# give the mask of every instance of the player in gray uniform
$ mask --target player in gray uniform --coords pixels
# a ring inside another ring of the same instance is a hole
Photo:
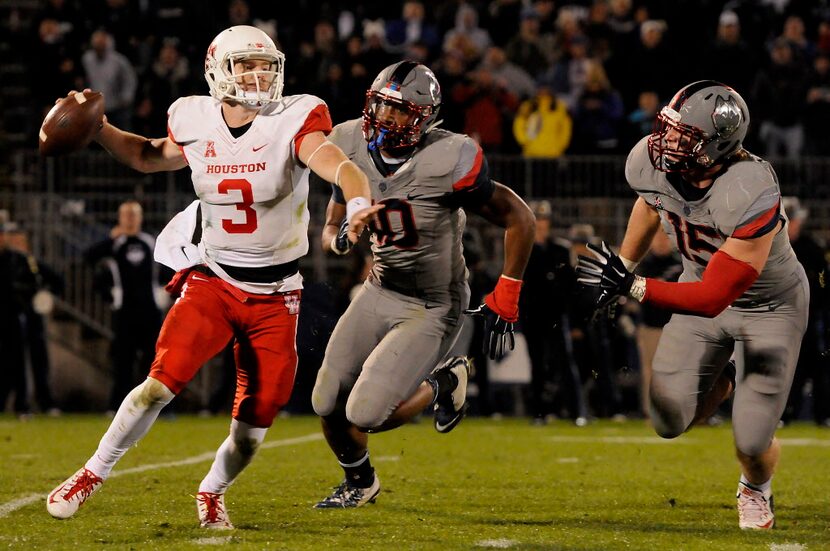
[[[807,319],[809,293],[806,276],[789,243],[777,177],[769,163],[741,148],[750,120],[745,102],[735,90],[714,81],[699,81],[682,88],[659,114],[656,132],[640,141],[629,154],[625,171],[627,182],[638,194],[618,257],[605,246],[594,250],[596,259],[581,256],[578,270],[581,282],[593,290],[599,308],[625,295],[675,312],[661,336],[654,360],[650,400],[655,431],[664,438],[674,438],[690,428],[698,420],[707,417],[734,389],[733,435],[742,474],[736,495],[741,529],[769,529],[774,523],[771,480],[781,449],[774,434],[788,396]],[[660,226],[675,239],[685,268],[677,284],[643,278],[632,273]],[[743,342],[745,360],[742,372],[735,374],[728,364],[736,343]]]
[[[466,386],[470,365],[467,357],[451,357],[437,368],[456,338],[470,297],[461,241],[468,209],[506,229],[503,275],[483,306],[471,312],[485,317],[490,356],[499,358],[512,343],[512,325],[517,319],[521,279],[533,244],[534,218],[526,204],[508,188],[491,180],[481,148],[470,137],[435,128],[441,99],[439,83],[428,67],[406,60],[383,69],[368,92],[363,117],[337,125],[328,139],[346,150],[346,155],[368,173],[374,201],[384,206],[370,230],[374,263],[370,276],[339,321],[330,340],[312,395],[313,407],[322,420],[324,434],[346,477],[333,493],[315,505],[319,508],[357,507],[374,500],[381,487],[368,458],[367,434],[398,427],[434,403],[436,430],[447,433],[460,421],[465,409]],[[323,248],[343,255],[350,247],[341,224],[345,213],[343,197],[335,191],[327,210],[327,224],[322,234]]]

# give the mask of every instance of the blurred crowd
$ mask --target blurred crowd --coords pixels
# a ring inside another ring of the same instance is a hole
[[[42,8],[27,15],[13,9],[9,26],[16,51],[24,52],[35,109],[41,112],[69,90],[90,87],[106,93],[108,118],[117,124],[151,136],[164,133],[167,107],[179,96],[208,93],[203,77],[204,54],[213,36],[228,25],[249,24],[265,30],[286,54],[286,93],[314,93],[328,102],[335,123],[360,116],[365,90],[382,67],[403,58],[425,62],[435,71],[443,88],[443,126],[475,137],[489,153],[521,153],[530,157],[553,158],[565,154],[624,153],[637,139],[650,131],[657,111],[681,85],[700,79],[717,79],[735,88],[747,100],[754,118],[748,145],[755,153],[771,155],[820,155],[830,153],[830,137],[821,130],[830,123],[830,7],[825,2],[801,0],[565,0],[499,0],[459,1],[411,0],[400,3],[365,0],[345,3],[297,0],[289,4],[259,0],[234,0],[205,4],[191,0],[44,0]]]

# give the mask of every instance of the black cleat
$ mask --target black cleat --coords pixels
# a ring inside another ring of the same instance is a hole
[[[433,372],[433,378],[442,371],[448,371],[455,377],[456,383],[452,389],[440,389],[434,408],[434,427],[440,433],[448,433],[461,422],[468,408],[466,398],[468,378],[473,372],[472,364],[466,356],[455,356],[450,358]]]
[[[335,488],[332,494],[314,505],[314,508],[318,508],[322,509],[333,508],[339,509],[360,507],[368,503],[374,503],[381,487],[377,476],[375,476],[372,485],[367,488],[352,487],[345,479],[340,485]]]

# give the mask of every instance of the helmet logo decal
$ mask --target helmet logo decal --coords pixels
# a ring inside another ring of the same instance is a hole
[[[716,101],[716,106],[711,117],[719,137],[728,138],[737,130],[743,119],[743,115],[735,100],[730,96],[725,99],[719,95]]]

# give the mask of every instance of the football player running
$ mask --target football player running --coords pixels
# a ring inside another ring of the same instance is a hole
[[[596,307],[603,307],[624,295],[675,312],[661,335],[654,359],[650,393],[651,419],[659,436],[673,439],[689,429],[697,420],[707,418],[725,397],[734,391],[732,418],[734,441],[742,472],[737,495],[740,529],[770,529],[774,523],[771,481],[781,451],[774,434],[787,399],[807,321],[809,292],[806,276],[789,243],[777,176],[769,163],[742,148],[749,124],[748,106],[736,91],[715,81],[699,81],[682,88],[659,114],[654,133],[642,139],[631,151],[624,170],[627,181],[639,196],[634,205],[618,256],[605,245],[593,249],[596,258],[581,257],[578,266],[579,280],[595,293]],[[632,274],[661,225],[675,239],[685,267],[679,282],[671,283]],[[730,357],[737,342],[743,342],[745,363],[737,378]]]
[[[339,187],[347,199],[348,239],[355,240],[378,207],[371,207],[367,176],[326,138],[332,125],[325,102],[311,95],[282,96],[284,56],[265,33],[251,26],[234,26],[218,34],[207,51],[205,75],[212,95],[180,98],[170,106],[167,138],[150,139],[123,131],[105,122],[96,139],[115,159],[141,172],[174,171],[189,165],[201,212],[198,264],[178,273],[170,286],[182,294],[165,318],[148,378],[125,398],[94,454],[85,465],[48,495],[47,510],[55,518],[69,518],[104,483],[117,461],[147,433],[162,408],[181,391],[207,360],[222,350],[233,336],[236,341],[237,388],[229,436],[220,446],[207,476],[201,481],[196,500],[201,527],[233,529],[224,506],[224,493],[252,458],[280,408],[288,402],[297,363],[295,336],[302,278],[298,272],[298,259],[308,251],[308,170]]]
[[[466,219],[465,209],[505,228],[503,274],[482,305],[468,313],[485,317],[486,344],[491,358],[500,358],[513,344],[513,324],[517,319],[521,280],[533,244],[534,216],[526,204],[506,187],[491,180],[482,150],[471,138],[436,128],[442,92],[433,73],[424,65],[406,60],[387,67],[379,74],[367,93],[363,117],[337,125],[330,137],[369,177],[373,199],[384,207],[370,227],[374,263],[371,274],[334,329],[311,397],[328,443],[346,476],[334,492],[315,505],[319,508],[356,508],[376,499],[381,487],[369,460],[367,434],[396,428],[433,404],[436,430],[449,432],[463,418],[470,363],[466,357],[450,357],[437,368],[456,338],[470,297],[461,242]],[[322,236],[323,247],[344,255],[351,245],[344,237],[345,200],[335,187]]]

